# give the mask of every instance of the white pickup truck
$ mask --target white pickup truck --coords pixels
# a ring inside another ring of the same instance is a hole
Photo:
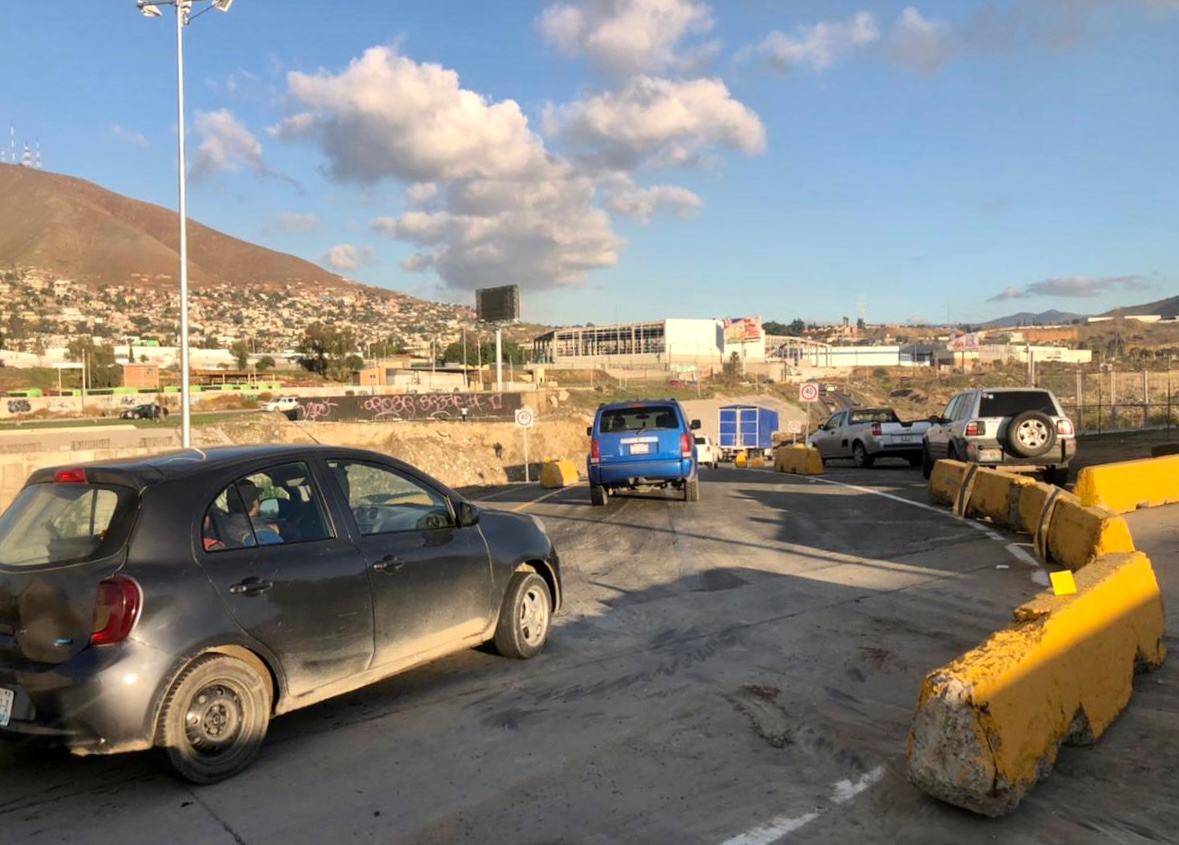
[[[721,457],[721,452],[718,446],[712,442],[711,438],[706,435],[702,435],[696,434],[694,438],[696,446],[698,464],[702,466],[707,466],[714,469],[718,467]]]
[[[823,461],[850,458],[857,467],[870,468],[878,458],[893,457],[905,459],[913,466],[921,466],[923,455],[923,436],[930,426],[928,421],[902,422],[891,408],[853,408],[837,412],[810,437],[810,444],[819,450]]]

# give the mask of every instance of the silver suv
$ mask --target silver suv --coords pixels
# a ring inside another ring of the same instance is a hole
[[[1053,394],[1048,390],[1035,388],[995,388],[963,391],[952,398],[942,415],[929,418],[931,425],[923,439],[923,474],[928,478],[936,461],[945,458],[1022,471],[1041,471],[1048,483],[1062,483],[1076,450],[1075,428]]]

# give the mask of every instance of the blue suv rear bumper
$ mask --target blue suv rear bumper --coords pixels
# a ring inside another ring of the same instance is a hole
[[[696,475],[694,461],[690,459],[609,462],[596,465],[587,461],[587,474],[591,484],[610,487],[628,485],[639,479],[645,479],[655,481],[677,481],[690,479]]]

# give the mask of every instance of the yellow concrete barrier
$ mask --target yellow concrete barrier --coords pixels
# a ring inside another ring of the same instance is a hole
[[[967,463],[950,460],[939,460],[934,465],[929,482],[929,494],[932,499],[942,503],[953,504],[957,498],[967,470]]]
[[[1087,744],[1097,740],[1130,700],[1134,671],[1156,666],[1163,660],[1164,609],[1150,561],[1143,553],[1103,556],[1076,574],[1078,592],[1067,596],[1044,595],[1015,610],[1014,623],[952,663],[925,676],[907,747],[909,780],[934,797],[984,815],[999,816],[1012,811],[1031,787],[1050,772],[1062,742]]]
[[[966,515],[987,518],[997,525],[1008,528],[1016,528],[1020,526],[1019,515],[1019,505],[1023,488],[1035,484],[1033,480],[1027,477],[984,468],[980,468],[976,474],[971,495],[966,508]]]
[[[540,476],[540,483],[543,488],[560,488],[578,484],[578,472],[573,462],[569,460],[558,460],[556,461],[548,461],[542,465]]]
[[[1075,571],[1085,567],[1095,559],[1111,554],[1135,551],[1133,540],[1124,518],[1101,508],[1082,506],[1075,497],[1059,497],[1050,519],[1047,537],[1048,559]]]
[[[748,462],[748,466],[752,468],[763,468],[766,464],[764,457],[759,455],[754,457]]]
[[[777,471],[805,475],[821,475],[825,473],[821,455],[818,449],[802,445],[778,447],[774,454],[774,469]]]
[[[1077,494],[1085,504],[1098,506],[1120,514],[1143,508],[1156,507],[1179,502],[1179,456],[1169,456],[1085,467],[1079,472],[1075,489]]]
[[[740,452],[735,456],[734,463],[736,467],[745,467],[747,464],[747,460],[746,456],[744,452]]]

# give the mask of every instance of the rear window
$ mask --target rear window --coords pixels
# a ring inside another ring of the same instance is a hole
[[[895,413],[890,409],[866,409],[860,410],[852,411],[850,415],[850,424],[875,423],[883,423],[898,422],[899,420]]]
[[[649,430],[658,430],[677,429],[681,427],[675,408],[671,406],[643,406],[632,408],[625,408],[603,411],[599,420],[599,433],[619,433]]]
[[[979,417],[1012,417],[1029,410],[1041,412],[1050,416],[1056,416],[1058,412],[1050,393],[1043,391],[1018,391],[1010,392],[983,393],[980,402]]]
[[[117,552],[126,541],[134,515],[136,495],[131,488],[73,483],[33,484],[24,488],[0,519],[0,565],[14,567],[75,563],[102,559]]]

